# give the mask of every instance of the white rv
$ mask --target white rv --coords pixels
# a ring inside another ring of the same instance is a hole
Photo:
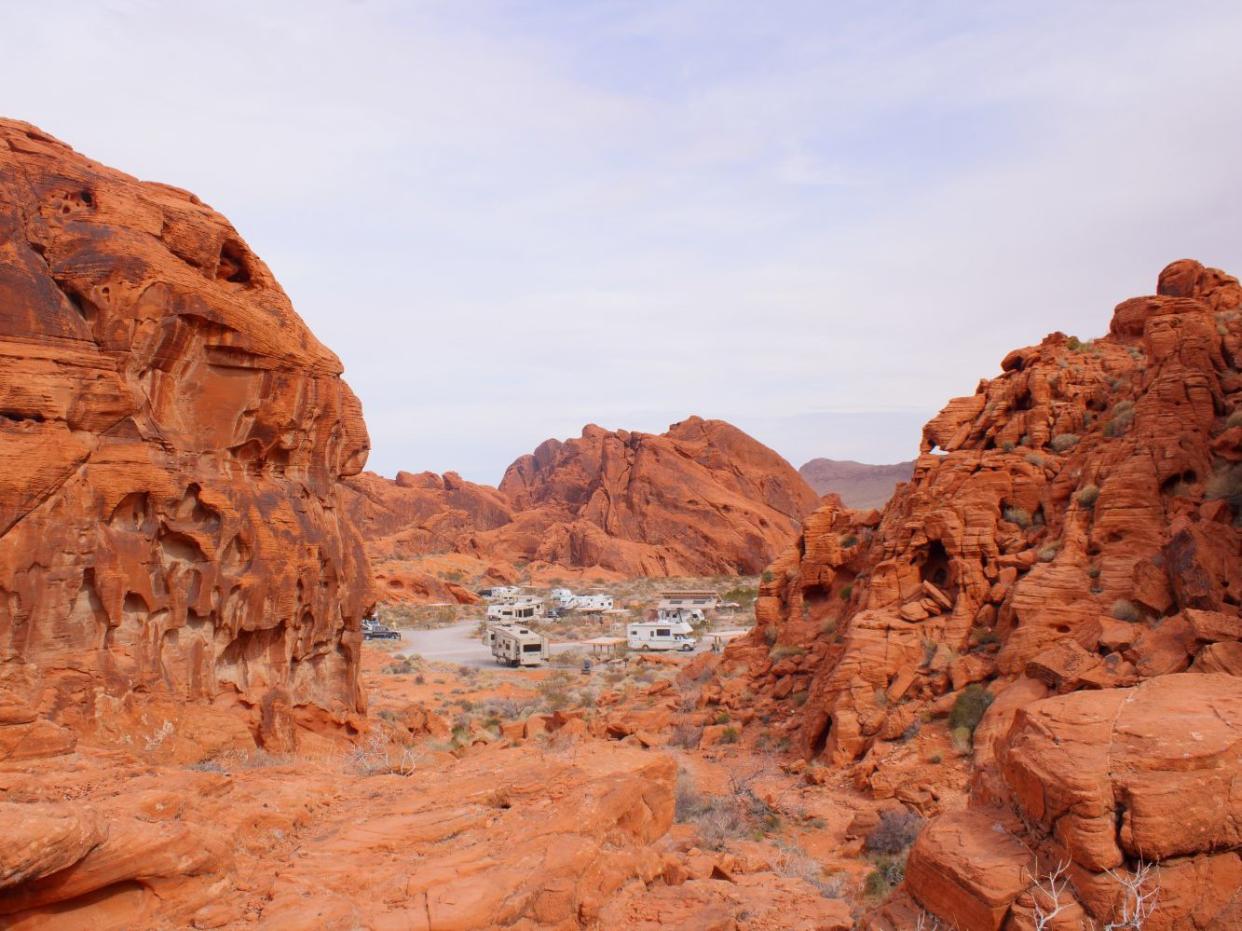
[[[602,594],[575,595],[573,607],[580,611],[589,612],[607,611],[613,609],[614,604],[612,595]]]
[[[657,610],[657,620],[664,623],[670,623],[683,622],[692,624],[696,622],[704,622],[705,614],[701,608],[679,607],[671,607],[661,604]]]
[[[675,622],[656,622],[630,624],[627,628],[627,644],[630,650],[654,651],[692,651],[696,644],[691,626],[683,621]]]
[[[575,607],[576,597],[572,591],[566,588],[553,588],[549,594],[549,598],[559,607],[568,609]]]
[[[513,666],[537,666],[546,660],[549,652],[547,639],[528,628],[515,624],[495,624],[488,627],[484,637],[484,644],[490,646],[492,655],[498,662]]]
[[[489,601],[497,602],[516,597],[519,593],[519,589],[514,586],[498,586],[486,591],[484,595]]]
[[[487,608],[486,617],[489,621],[529,620],[542,616],[543,612],[542,602],[532,601],[519,601],[500,604],[492,604]]]

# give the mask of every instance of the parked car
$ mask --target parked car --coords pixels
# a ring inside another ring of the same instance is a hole
[[[558,607],[554,607],[547,610],[546,617],[550,619],[557,619],[566,616],[568,612],[564,609]]]
[[[380,639],[391,639],[396,640],[400,639],[400,633],[396,630],[388,627],[381,623],[378,619],[372,618],[365,618],[362,622],[362,630],[364,640]]]

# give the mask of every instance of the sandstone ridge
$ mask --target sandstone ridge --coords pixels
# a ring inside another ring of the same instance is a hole
[[[903,901],[966,931],[1030,928],[1054,906],[1036,887],[1064,865],[1062,928],[1097,927],[1121,914],[1140,880],[1160,886],[1160,905],[1143,928],[1220,929],[1242,927],[1242,846],[1233,781],[1242,737],[1242,516],[1242,287],[1225,273],[1186,259],[1163,269],[1155,295],[1125,301],[1116,308],[1108,335],[1088,343],[1056,332],[1037,346],[1013,351],[972,396],[953,400],[926,426],[913,477],[883,510],[862,514],[831,500],[807,518],[801,539],[764,574],[754,635],[729,648],[724,666],[749,672],[750,694],[724,681],[708,700],[756,709],[784,706],[805,757],[848,770],[858,786],[934,817],[910,855]],[[944,781],[929,749],[946,726],[974,763],[968,799]],[[870,919],[875,928],[912,927],[914,913],[896,900]]]
[[[547,441],[509,466],[498,489],[466,482],[451,472],[445,475],[403,473],[393,482],[367,473],[349,481],[351,510],[359,524],[376,535],[370,551],[401,590],[462,599],[463,594],[435,579],[406,577],[399,582],[396,563],[431,554],[455,553],[473,557],[499,578],[513,577],[513,564],[588,570],[617,577],[757,574],[796,535],[801,519],[818,504],[817,495],[784,459],[738,429],[721,421],[691,417],[659,435],[587,425],[578,439]]]

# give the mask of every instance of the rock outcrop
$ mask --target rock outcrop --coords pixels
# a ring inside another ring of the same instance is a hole
[[[831,500],[807,519],[801,539],[764,574],[754,635],[730,648],[725,663],[750,669],[753,709],[787,702],[804,755],[850,769],[858,786],[892,794],[936,819],[911,854],[906,890],[924,907],[964,929],[1031,928],[1041,903],[1032,883],[1066,862],[1073,904],[1059,921],[1112,920],[1124,905],[1124,883],[1155,861],[1164,895],[1145,928],[1237,928],[1239,852],[1230,790],[1242,728],[1236,673],[1242,672],[1242,467],[1242,289],[1235,278],[1184,260],[1162,271],[1156,295],[1125,301],[1115,310],[1109,335],[1089,343],[1058,333],[1004,358],[1001,376],[981,382],[975,395],[954,400],[926,426],[914,474],[882,512],[856,513]],[[969,809],[953,812],[927,768],[902,775],[923,722],[948,716],[959,745],[974,746],[975,773]],[[716,688],[707,699],[738,703],[737,690]]]
[[[899,484],[911,480],[914,468],[914,461],[883,465],[875,465],[846,460],[815,458],[799,467],[799,473],[819,495],[836,494],[847,507],[859,509],[881,508],[891,497]]]
[[[339,480],[361,470],[370,447],[358,401],[341,379],[342,365],[308,330],[269,271],[225,219],[187,191],[140,181],[91,161],[28,124],[0,120],[0,610],[0,759],[52,752],[106,720],[111,725],[150,697],[245,708],[255,736],[270,746],[293,741],[296,721],[344,723],[363,706],[357,679],[358,623],[370,600],[366,556],[339,498]]]
[[[400,592],[422,591],[456,598],[453,590],[415,567],[399,567],[398,561],[451,552],[473,557],[497,579],[509,575],[517,563],[547,570],[576,569],[620,577],[756,574],[796,536],[802,518],[816,507],[819,498],[791,466],[776,453],[725,422],[691,417],[659,435],[587,426],[579,439],[547,441],[509,466],[498,490],[467,482],[454,474],[399,475],[396,483],[367,473],[349,481],[351,511],[366,532],[373,562],[384,566],[390,580],[402,578]]]
[[[467,546],[497,550],[512,558],[575,566],[598,566],[629,576],[672,576],[757,573],[797,532],[801,519],[815,507],[818,497],[785,460],[735,427],[721,421],[690,417],[660,435],[586,427],[578,439],[562,442],[551,440],[510,465],[499,487],[518,511],[514,522],[496,531],[473,535]]]

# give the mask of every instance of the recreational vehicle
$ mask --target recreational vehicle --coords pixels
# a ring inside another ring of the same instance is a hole
[[[657,620],[664,623],[680,622],[691,623],[702,622],[706,619],[704,612],[701,608],[678,607],[671,607],[661,603],[657,611]]]
[[[548,642],[543,636],[529,629],[515,624],[496,624],[488,627],[483,642],[490,647],[492,655],[498,662],[513,666],[539,666],[548,656]]]
[[[514,586],[500,586],[485,590],[481,594],[490,601],[499,601],[510,598],[516,597],[519,593],[519,589]]]
[[[574,596],[574,606],[577,610],[587,612],[596,612],[612,610],[614,605],[612,596],[605,594],[586,594]]]
[[[575,607],[576,597],[572,591],[566,588],[553,588],[549,594],[549,598],[556,603],[559,608],[571,608]]]
[[[684,622],[631,623],[627,628],[627,644],[630,650],[682,651],[689,652],[693,650],[696,644],[691,626]]]
[[[677,592],[667,591],[660,593],[659,607],[671,609],[678,608],[697,609],[701,611],[711,610],[718,607],[720,599],[713,591],[683,591]]]
[[[486,618],[490,621],[529,620],[542,616],[543,607],[541,602],[533,601],[522,601],[490,605],[487,609]]]

